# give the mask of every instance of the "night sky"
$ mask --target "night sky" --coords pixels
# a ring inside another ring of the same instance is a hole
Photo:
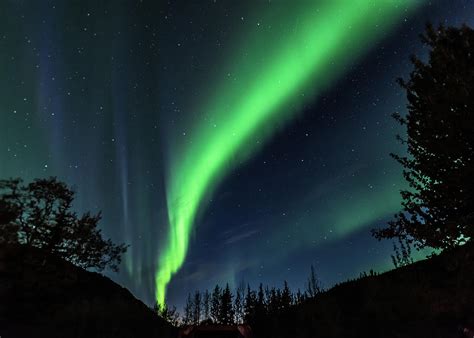
[[[181,307],[188,293],[229,282],[234,288],[242,283],[280,285],[286,279],[292,288],[303,288],[312,263],[326,288],[370,269],[381,271],[391,268],[391,241],[377,242],[370,234],[370,228],[383,226],[400,207],[399,190],[404,187],[400,166],[388,154],[404,150],[394,137],[403,132],[390,116],[394,112],[405,112],[405,92],[396,84],[396,77],[406,77],[410,70],[409,54],[427,55],[418,37],[426,23],[453,25],[473,24],[474,2],[466,0],[434,1],[410,0],[307,0],[85,1],[2,0],[0,6],[0,177],[34,178],[56,176],[75,187],[77,211],[103,211],[102,230],[107,237],[130,245],[119,274],[109,274],[112,279],[123,285],[148,304],[166,297],[167,303]]]

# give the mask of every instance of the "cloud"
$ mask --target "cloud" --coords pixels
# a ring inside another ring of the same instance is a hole
[[[254,235],[259,232],[259,231],[255,229],[242,233],[238,233],[231,236],[226,239],[225,239],[223,243],[226,245],[232,244],[240,241],[253,236]]]

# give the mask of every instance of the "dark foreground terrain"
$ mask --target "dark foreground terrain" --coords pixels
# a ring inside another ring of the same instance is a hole
[[[20,337],[176,337],[176,329],[157,316],[145,305],[124,288],[98,273],[88,272],[58,258],[43,255],[40,251],[19,246],[11,247],[0,246],[0,336],[5,338]]]
[[[255,338],[342,337],[472,337],[474,333],[474,258],[471,244],[429,259],[379,275],[371,275],[352,281],[345,282],[317,296],[276,316],[257,316],[251,325]],[[57,258],[42,255],[40,251],[18,247],[0,247],[0,337],[177,337],[177,330],[156,315],[128,291],[100,274],[85,271]]]
[[[273,337],[362,337],[366,338],[375,337],[474,337],[474,259],[472,243],[451,252],[445,252],[438,256],[378,275],[370,276],[343,283],[316,297],[273,318],[263,318],[253,323],[254,332],[258,338]]]

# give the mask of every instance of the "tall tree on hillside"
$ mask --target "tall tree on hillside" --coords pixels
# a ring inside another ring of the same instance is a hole
[[[244,321],[250,324],[255,316],[256,306],[257,301],[255,291],[251,290],[250,285],[248,285],[244,303]]]
[[[257,320],[261,321],[266,316],[267,312],[267,302],[265,298],[264,288],[262,283],[260,283],[257,293],[256,303],[255,308],[255,316]]]
[[[101,214],[94,215],[87,213],[80,216],[72,210],[74,192],[64,183],[59,181],[55,178],[38,179],[26,185],[19,179],[0,180],[0,233],[8,233],[8,236],[0,236],[0,240],[6,242],[15,242],[28,246],[40,248],[44,251],[54,254],[83,268],[92,268],[100,271],[108,267],[117,272],[120,263],[122,254],[126,252],[127,246],[123,244],[116,245],[109,239],[104,239],[98,225],[101,218]]]
[[[206,321],[210,319],[210,312],[211,300],[211,296],[208,290],[206,289],[203,296],[203,309],[202,307],[203,315],[203,321]]]
[[[270,290],[270,296],[268,300],[268,313],[269,313],[271,317],[279,313],[280,307],[280,292],[274,287],[273,286]]]
[[[215,324],[220,322],[221,296],[221,291],[220,286],[216,285],[213,291],[211,301],[211,318]]]
[[[190,293],[188,293],[188,296],[184,308],[183,315],[184,313],[183,320],[184,324],[188,324],[188,325],[193,323],[193,301]]]
[[[193,324],[197,325],[200,323],[201,317],[202,302],[201,297],[201,293],[198,291],[196,291],[194,295],[193,304]]]
[[[222,291],[220,304],[219,323],[225,324],[229,325],[234,323],[233,299],[233,296],[231,292],[228,284],[226,284],[226,288]]]
[[[243,296],[242,289],[238,288],[236,290],[236,294],[234,302],[235,323],[239,324],[243,322],[244,315],[243,310],[244,309],[243,304]]]
[[[395,119],[407,130],[406,139],[399,138],[407,148],[407,156],[391,155],[404,167],[403,174],[410,188],[401,192],[403,210],[389,223],[387,228],[373,231],[376,238],[398,238],[418,249],[429,247],[437,249],[448,249],[474,238],[474,36],[474,31],[465,25],[460,28],[446,28],[441,25],[438,29],[428,26],[422,40],[430,50],[429,59],[425,62],[412,56],[413,69],[407,82],[400,78],[399,82],[406,91],[408,100],[408,112],[406,116],[394,114]]]
[[[314,297],[318,294],[322,292],[322,288],[320,282],[317,277],[315,271],[314,267],[312,264],[310,274],[307,281],[306,291],[309,297]]]
[[[284,282],[284,287],[281,294],[281,302],[282,310],[286,310],[290,308],[290,307],[293,303],[293,299],[291,291],[286,280]]]
[[[306,292],[302,293],[300,289],[298,288],[294,298],[295,298],[294,301],[296,304],[300,304],[303,303],[306,298]]]

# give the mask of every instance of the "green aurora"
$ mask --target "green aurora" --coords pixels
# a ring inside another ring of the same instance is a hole
[[[247,40],[242,40],[240,48],[230,60],[228,71],[218,74],[212,91],[213,95],[196,110],[202,114],[201,119],[186,136],[186,142],[178,146],[170,161],[166,181],[166,190],[169,227],[167,241],[160,252],[155,279],[156,301],[161,305],[165,304],[166,289],[172,277],[180,268],[185,260],[193,227],[198,213],[205,205],[206,200],[226,174],[253,153],[276,131],[297,114],[303,104],[331,85],[352,64],[401,19],[414,9],[421,2],[410,0],[334,0],[330,1],[315,1],[299,7],[288,1],[283,4],[288,7],[288,21],[274,23],[271,29],[264,30],[257,27],[246,33]],[[361,222],[349,222],[350,226],[343,231],[349,231],[358,226]],[[271,21],[275,14],[267,11],[264,17]],[[372,213],[377,216],[387,210]]]

